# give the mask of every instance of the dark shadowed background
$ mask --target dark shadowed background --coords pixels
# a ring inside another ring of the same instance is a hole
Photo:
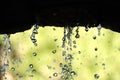
[[[119,23],[120,15],[119,9],[120,7],[119,2],[102,1],[100,0],[99,1],[93,0],[30,0],[23,1],[13,0],[5,1],[1,2],[1,9],[0,19],[1,17],[0,26],[0,32],[1,34],[6,33],[14,33],[19,31],[23,31],[31,28],[32,25],[37,23],[38,25],[43,26],[47,26],[45,25],[52,26],[62,26],[60,27],[68,26],[72,26],[74,27],[78,23],[83,26],[89,24],[92,26],[95,24],[97,25],[100,24],[104,27],[112,29],[112,30],[120,32],[120,21]]]

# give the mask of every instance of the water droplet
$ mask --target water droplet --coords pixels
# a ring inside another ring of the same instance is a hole
[[[99,49],[97,48],[93,49],[96,51]]]
[[[32,39],[32,42],[35,43],[38,41],[36,39]]]
[[[54,73],[53,76],[56,77],[58,76],[58,73]]]
[[[32,68],[33,68],[33,64],[30,64],[29,67]]]
[[[80,35],[77,33],[75,37],[76,38],[80,38]]]
[[[19,75],[19,78],[23,78],[23,76],[21,75]]]
[[[48,65],[47,64],[48,69],[51,69],[52,67]]]
[[[38,34],[37,28],[36,30],[34,27],[33,32],[34,34]]]
[[[73,44],[76,44],[76,41],[74,39]]]
[[[66,51],[62,51],[62,56],[66,56]]]
[[[98,36],[100,36],[101,26],[101,24],[100,24],[97,26],[98,30]]]
[[[89,30],[89,25],[88,23],[85,27],[85,31],[88,32]]]
[[[71,71],[71,75],[76,75],[76,72],[75,71]]]
[[[36,24],[34,24],[34,28],[37,29],[40,27]]]
[[[55,54],[56,52],[56,50],[53,50],[52,53]]]
[[[53,28],[54,32],[56,29],[57,28]]]
[[[97,79],[100,77],[98,74],[94,74],[94,78]]]
[[[34,45],[37,46],[37,43],[35,41]]]
[[[94,41],[96,38],[96,36],[93,36]]]
[[[65,80],[69,80],[68,76],[67,78],[66,76]]]
[[[33,56],[37,56],[37,53],[35,52],[34,51]]]
[[[61,67],[63,67],[63,64],[61,63],[58,65]]]
[[[65,76],[62,75],[61,78],[64,79],[65,79]]]
[[[65,56],[65,61],[72,61],[73,58],[71,54],[68,54],[66,58]]]
[[[34,75],[29,75],[29,77],[34,77]]]
[[[35,39],[35,34],[33,32],[32,35],[30,37],[31,40]]]
[[[15,68],[13,67],[10,69],[13,71],[15,71]]]
[[[105,63],[102,63],[102,66],[105,66]]]
[[[32,73],[35,73],[37,71],[34,69],[33,68]]]
[[[97,64],[99,63],[95,63],[95,66],[99,65]]]
[[[52,78],[50,75],[49,78]]]
[[[81,51],[78,51],[78,54],[81,54]]]
[[[58,39],[54,39],[55,43]]]
[[[76,48],[78,46],[74,45],[73,44],[73,48]]]
[[[68,69],[64,67],[63,69],[62,67],[62,73],[64,73],[68,70],[65,69]]]

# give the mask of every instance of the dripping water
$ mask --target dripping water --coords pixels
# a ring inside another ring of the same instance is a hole
[[[66,32],[67,34],[67,29],[68,28],[64,27],[64,35],[62,39],[63,40],[62,47],[63,48],[65,48],[66,39],[67,35]]]
[[[7,79],[6,74],[7,76],[6,70],[9,65],[9,62],[7,56],[12,53],[12,51],[10,39],[10,34],[4,34],[3,39],[3,52],[2,57],[3,55],[2,59],[3,57],[2,61],[3,59],[3,64],[0,68],[0,72],[2,73],[4,78]]]
[[[88,23],[85,27],[85,31],[88,32],[89,30],[89,25]]]
[[[77,27],[76,32],[75,38],[79,38],[80,37],[79,32],[79,27]]]
[[[101,28],[102,28],[100,23],[97,27],[98,31],[98,36],[100,36]]]
[[[38,34],[38,31],[39,27],[36,23],[33,28],[32,34],[31,34],[30,38],[32,42],[36,47],[37,45],[37,39],[35,37],[36,34]]]
[[[72,49],[72,41],[73,43],[72,39],[72,35],[73,27],[67,26],[68,27],[64,27],[64,32],[63,41],[62,48],[65,50],[62,51],[62,55],[64,58],[65,64],[61,63],[59,65],[61,68],[62,69],[61,74],[61,79],[70,80],[72,80],[74,75],[73,76],[74,73],[73,72],[77,73],[76,72],[72,70],[72,66],[71,63],[72,65],[73,56],[71,51]],[[78,29],[80,28],[77,28],[77,32],[79,32]]]

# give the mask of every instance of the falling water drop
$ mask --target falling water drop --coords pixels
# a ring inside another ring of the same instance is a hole
[[[97,26],[98,30],[98,36],[100,36],[100,32],[102,27],[101,28],[101,24],[100,24]]]
[[[73,44],[76,44],[76,41],[74,39]]]
[[[64,27],[64,35],[62,39],[63,41],[62,48],[64,48],[64,50],[62,52],[62,56],[64,56],[65,64],[60,63],[59,65],[62,69],[61,74],[62,75],[61,78],[65,80],[73,80],[73,76],[72,78],[73,75],[71,75],[71,71],[74,71],[72,69],[72,65],[71,65],[73,58],[74,60],[72,53],[73,46],[75,45],[76,48],[76,41],[74,41],[76,40],[72,41],[72,33],[73,27],[67,26],[68,27]],[[79,38],[80,37],[79,32],[79,27],[77,27],[76,32],[76,37]],[[74,44],[72,47],[72,42]]]
[[[62,56],[66,56],[66,51],[62,51]]]
[[[61,67],[63,67],[63,64],[61,63],[58,65]]]
[[[38,34],[37,28],[36,30],[34,27],[33,32],[34,34]]]
[[[68,33],[67,34],[68,44],[71,48],[72,44],[72,41],[71,43],[72,40],[71,38],[72,36],[71,37],[72,33],[73,28],[71,27],[67,27]]]
[[[54,32],[56,29],[57,28],[53,28]]]
[[[33,64],[30,64],[29,67],[32,68],[33,68]]]
[[[98,74],[94,74],[94,78],[97,79],[100,77]]]
[[[35,73],[36,71],[36,69],[34,69],[33,68],[32,73]]]
[[[54,39],[55,43],[58,39]]]
[[[79,27],[77,27],[76,32],[75,38],[80,38],[79,31]]]
[[[94,41],[96,38],[96,36],[93,36]]]
[[[71,71],[71,75],[76,75],[76,72],[75,71]]]
[[[76,48],[78,46],[74,45],[73,44],[73,48]]]
[[[36,41],[37,43],[37,39],[35,39],[35,34],[38,34],[38,29],[39,27],[36,23],[33,28],[34,28],[30,37],[31,41],[33,42],[36,47],[37,45]]]
[[[81,51],[78,51],[78,54],[81,54]]]
[[[75,38],[80,38],[80,35],[78,34],[76,34]]]
[[[53,50],[52,53],[55,54],[56,52],[56,50]]]
[[[58,76],[58,73],[54,73],[53,76],[56,77]]]
[[[85,27],[85,31],[88,32],[89,30],[89,25],[88,23]]]
[[[93,49],[96,51],[99,49],[97,48]]]
[[[68,28],[64,27],[64,35],[62,39],[63,43],[62,44],[62,48],[65,48],[65,44],[67,36],[66,32],[67,34],[67,29]]]
[[[15,71],[15,68],[13,67],[10,69],[13,71]]]
[[[37,53],[35,52],[34,51],[33,56],[37,56]]]

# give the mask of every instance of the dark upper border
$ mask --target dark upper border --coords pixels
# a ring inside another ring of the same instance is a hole
[[[21,1],[17,1],[3,2],[4,5],[1,10],[2,14],[0,15],[1,19],[0,26],[0,32],[1,34],[14,33],[21,31],[23,31],[31,28],[32,25],[37,23],[38,25],[43,26],[58,26],[62,27],[67,26],[71,26],[73,27],[79,24],[80,26],[84,26],[88,24],[91,26],[94,26],[94,24],[99,25],[97,24],[102,24],[103,27],[108,28],[115,31],[120,32],[120,17],[119,6],[120,8],[119,2],[110,2],[100,1],[90,0],[92,1],[84,0],[72,0],[74,1],[66,0],[55,0],[57,1],[51,0],[45,0],[41,1],[39,0],[27,1],[27,0],[23,2]]]

